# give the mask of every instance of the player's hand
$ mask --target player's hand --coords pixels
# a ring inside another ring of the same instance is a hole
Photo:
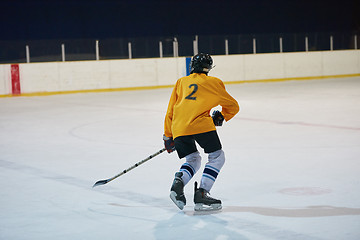
[[[168,153],[172,153],[171,152],[175,151],[175,146],[174,141],[172,137],[167,137],[164,135],[163,134],[164,145]]]
[[[224,118],[220,111],[217,110],[212,113],[212,118],[215,125],[216,126],[222,126],[224,119]]]

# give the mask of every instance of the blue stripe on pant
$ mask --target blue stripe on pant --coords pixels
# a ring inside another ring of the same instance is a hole
[[[219,171],[219,170],[211,166],[207,165],[206,166],[203,172],[203,177],[205,177],[211,179],[213,181],[215,181],[218,175]]]
[[[195,171],[190,164],[186,163],[185,163],[181,166],[180,171],[183,171],[187,173],[190,177],[193,177],[195,173]]]
[[[214,169],[210,169],[208,165],[204,170],[204,171],[203,173],[211,176],[215,179],[217,178],[218,174],[218,172],[213,170]]]

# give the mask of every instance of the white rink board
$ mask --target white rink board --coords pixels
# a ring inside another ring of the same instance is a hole
[[[178,78],[185,76],[186,72],[185,63],[185,58],[166,58],[162,59],[143,59],[121,60],[97,61],[71,62],[38,63],[24,64],[20,64],[21,84],[22,93],[45,92],[106,89],[119,88],[152,86],[173,85]]]
[[[360,60],[360,56],[359,51],[343,51],[336,53],[338,52],[327,51],[329,52],[323,52],[323,75],[347,74],[359,73]]]
[[[310,52],[312,53],[304,52],[300,52],[298,53],[287,53],[283,54],[284,58],[285,77],[290,78],[298,77],[323,76],[323,52]]]
[[[10,82],[11,84],[10,77],[10,65],[0,65],[0,95],[6,95],[10,93],[11,91],[11,87]]]
[[[109,62],[97,61],[90,61],[85,64],[83,62],[59,63],[55,63],[58,69],[58,74],[60,81],[60,87],[59,91],[66,91],[78,89],[79,90],[86,90],[106,88],[110,88],[110,80]]]
[[[223,80],[224,81],[241,81],[246,80],[245,76],[244,65],[245,67],[244,58],[245,60],[245,55],[229,55],[227,56],[213,56],[214,63],[215,67],[210,71],[210,76],[215,76]]]
[[[10,94],[9,93],[9,89],[8,91],[7,86],[9,82],[8,80],[6,81],[3,79],[7,79],[7,77],[5,75],[6,70],[10,68],[7,67],[7,65],[0,65],[0,80],[1,80],[3,81],[0,81],[0,95]]]
[[[186,57],[164,58],[117,60],[39,63],[20,64],[20,80],[22,93],[33,93],[91,90],[104,89],[111,89],[135,87],[164,86],[173,85],[177,79],[186,75]],[[346,50],[342,51],[304,52],[285,53],[254,54],[219,56],[213,56],[216,67],[209,74],[218,77],[226,82],[296,78],[305,78],[354,74],[360,74],[360,50]],[[5,86],[11,86],[11,79],[6,73],[11,65],[2,65],[0,73],[0,94],[11,94],[11,88]]]
[[[43,92],[49,92],[60,91],[61,87],[61,79],[59,75],[58,63],[35,63],[31,64],[20,64],[19,70],[20,72],[20,79],[21,89],[22,93]]]
[[[284,59],[283,54],[264,54],[258,55],[252,54],[254,55],[244,55],[244,67],[243,71],[245,72],[245,80],[254,80],[265,79],[284,78]]]

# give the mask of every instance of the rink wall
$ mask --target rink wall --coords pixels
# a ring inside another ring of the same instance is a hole
[[[15,64],[0,65],[0,96],[33,95],[42,95],[62,93],[87,92],[112,91],[169,87],[173,86],[177,79],[187,74],[189,58],[179,57],[172,58],[112,60],[92,61],[62,62]],[[302,52],[288,53],[254,54],[239,55],[213,56],[215,67],[209,74],[218,77],[226,83],[260,82],[275,81],[316,79],[335,77],[360,76],[360,50],[346,50],[344,51]]]

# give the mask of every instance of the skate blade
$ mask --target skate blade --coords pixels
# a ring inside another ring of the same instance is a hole
[[[220,210],[222,209],[222,205],[220,204],[215,204],[207,205],[200,203],[196,203],[198,204],[195,204],[194,210],[197,211],[213,211]]]
[[[171,191],[170,196],[170,198],[174,203],[180,210],[184,210],[183,209],[185,205],[185,203],[176,199],[177,194],[173,191]]]

